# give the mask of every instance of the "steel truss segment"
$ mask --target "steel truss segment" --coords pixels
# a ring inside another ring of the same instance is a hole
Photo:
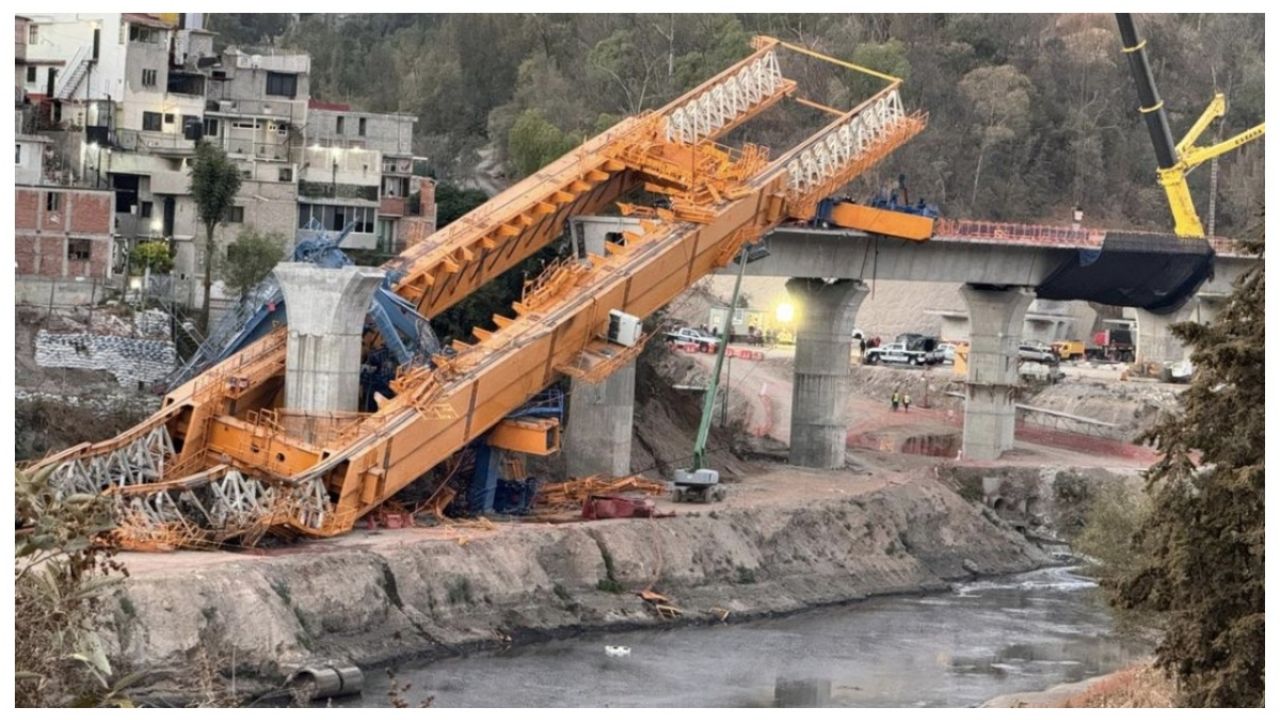
[[[835,177],[843,170],[886,138],[906,117],[898,88],[893,87],[840,125],[830,129],[812,142],[796,157],[787,164],[789,195],[800,198]]]
[[[64,461],[50,474],[53,487],[62,495],[81,493],[95,494],[114,486],[121,487],[156,482],[163,477],[166,464],[176,453],[166,424],[161,423],[127,444],[101,452]]]
[[[786,82],[779,68],[776,52],[772,50],[666,115],[665,137],[668,142],[694,144],[714,136],[720,130],[731,125],[773,95]]]

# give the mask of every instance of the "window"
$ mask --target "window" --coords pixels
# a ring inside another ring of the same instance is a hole
[[[157,29],[138,25],[131,24],[129,27],[129,39],[131,42],[156,43],[160,41],[160,34]]]
[[[362,137],[366,135],[366,125],[367,119],[362,117],[358,122],[358,135]]]
[[[160,131],[162,128],[160,113],[144,111],[142,119],[142,129],[145,131]]]
[[[157,82],[157,71],[154,69],[142,69],[142,85],[146,87],[154,87]]]
[[[266,80],[266,95],[294,98],[297,93],[297,75],[284,73],[268,72]]]
[[[164,124],[173,124],[175,121],[175,114],[171,113],[165,113],[163,117]]]
[[[228,208],[224,217],[224,221],[230,223],[244,223],[244,208],[241,206],[233,206]]]
[[[340,135],[344,134],[344,117],[340,116],[336,118],[336,134]]]
[[[205,130],[204,134],[207,136],[218,136],[218,119],[206,118],[204,121]]]
[[[16,154],[15,160],[15,164],[21,165],[22,161],[22,148],[21,144],[15,144]]]
[[[242,179],[253,179],[252,169],[246,169],[241,169],[240,172]]]
[[[28,66],[26,72],[26,81],[29,83],[35,83],[37,80],[37,68],[34,66]]]
[[[29,25],[28,40],[28,44],[33,45],[38,44],[39,40],[38,26],[34,24]]]
[[[74,261],[89,261],[91,258],[91,241],[86,238],[69,238],[67,245],[67,259]]]
[[[58,212],[61,208],[62,192],[46,192],[46,211],[51,212]]]
[[[292,167],[279,168],[278,175],[279,182],[291,182],[293,179]]]
[[[152,215],[153,207],[153,203],[149,201],[142,201],[140,204],[140,209],[139,213],[141,218],[150,218]]]

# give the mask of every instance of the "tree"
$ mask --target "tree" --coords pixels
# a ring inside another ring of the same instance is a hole
[[[251,228],[246,228],[226,249],[225,258],[221,264],[220,275],[223,282],[241,298],[271,272],[284,256],[285,238],[278,233],[259,233]]]
[[[206,239],[204,248],[203,299],[200,320],[200,330],[207,335],[210,307],[210,295],[213,279],[213,269],[216,247],[214,236],[217,227],[224,219],[232,205],[241,183],[240,170],[221,148],[206,141],[202,141],[197,144],[195,160],[191,172],[191,192],[197,205],[199,217],[206,229]]]
[[[508,138],[508,155],[521,177],[532,174],[573,149],[578,143],[544,118],[539,110],[531,109],[523,112],[512,125]]]
[[[172,269],[174,264],[168,243],[161,240],[155,240],[140,243],[134,247],[130,257],[133,271],[140,272],[149,269],[154,274],[168,274]]]
[[[992,67],[981,67],[966,74],[960,83],[960,88],[970,104],[978,122],[974,129],[979,133],[979,147],[972,188],[971,209],[977,204],[977,197],[983,165],[988,152],[999,145],[1015,142],[1027,128],[1031,107],[1030,92],[1032,88],[1030,81],[1011,64]]]
[[[468,212],[484,203],[488,198],[483,191],[475,189],[465,189],[448,182],[439,182],[436,187],[435,196],[437,211],[437,226],[442,229]]]
[[[1265,377],[1264,268],[1261,241],[1250,244],[1260,261],[1240,279],[1220,316],[1211,324],[1179,323],[1173,332],[1191,346],[1196,375],[1181,397],[1181,411],[1164,419],[1145,439],[1154,441],[1163,455],[1147,474],[1153,501],[1152,514],[1135,537],[1145,552],[1145,561],[1118,585],[1118,601],[1123,607],[1167,613],[1166,635],[1156,651],[1158,664],[1178,678],[1183,703],[1193,706],[1262,706],[1264,685],[1264,521]]]

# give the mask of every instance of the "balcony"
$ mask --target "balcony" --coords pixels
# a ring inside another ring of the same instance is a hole
[[[187,138],[180,134],[126,129],[118,129],[115,134],[116,138],[115,145],[121,149],[134,152],[173,155],[186,155],[193,154],[195,149],[195,141]]]
[[[302,180],[298,186],[298,194],[300,198],[329,199],[346,199],[378,202],[378,187],[374,185],[337,184]]]

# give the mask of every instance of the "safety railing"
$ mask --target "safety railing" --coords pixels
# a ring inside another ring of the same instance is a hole
[[[1100,248],[1107,231],[1093,228],[1075,228],[1071,227],[940,218],[936,223],[933,238],[937,240],[994,241],[1003,243],[1082,248]]]

